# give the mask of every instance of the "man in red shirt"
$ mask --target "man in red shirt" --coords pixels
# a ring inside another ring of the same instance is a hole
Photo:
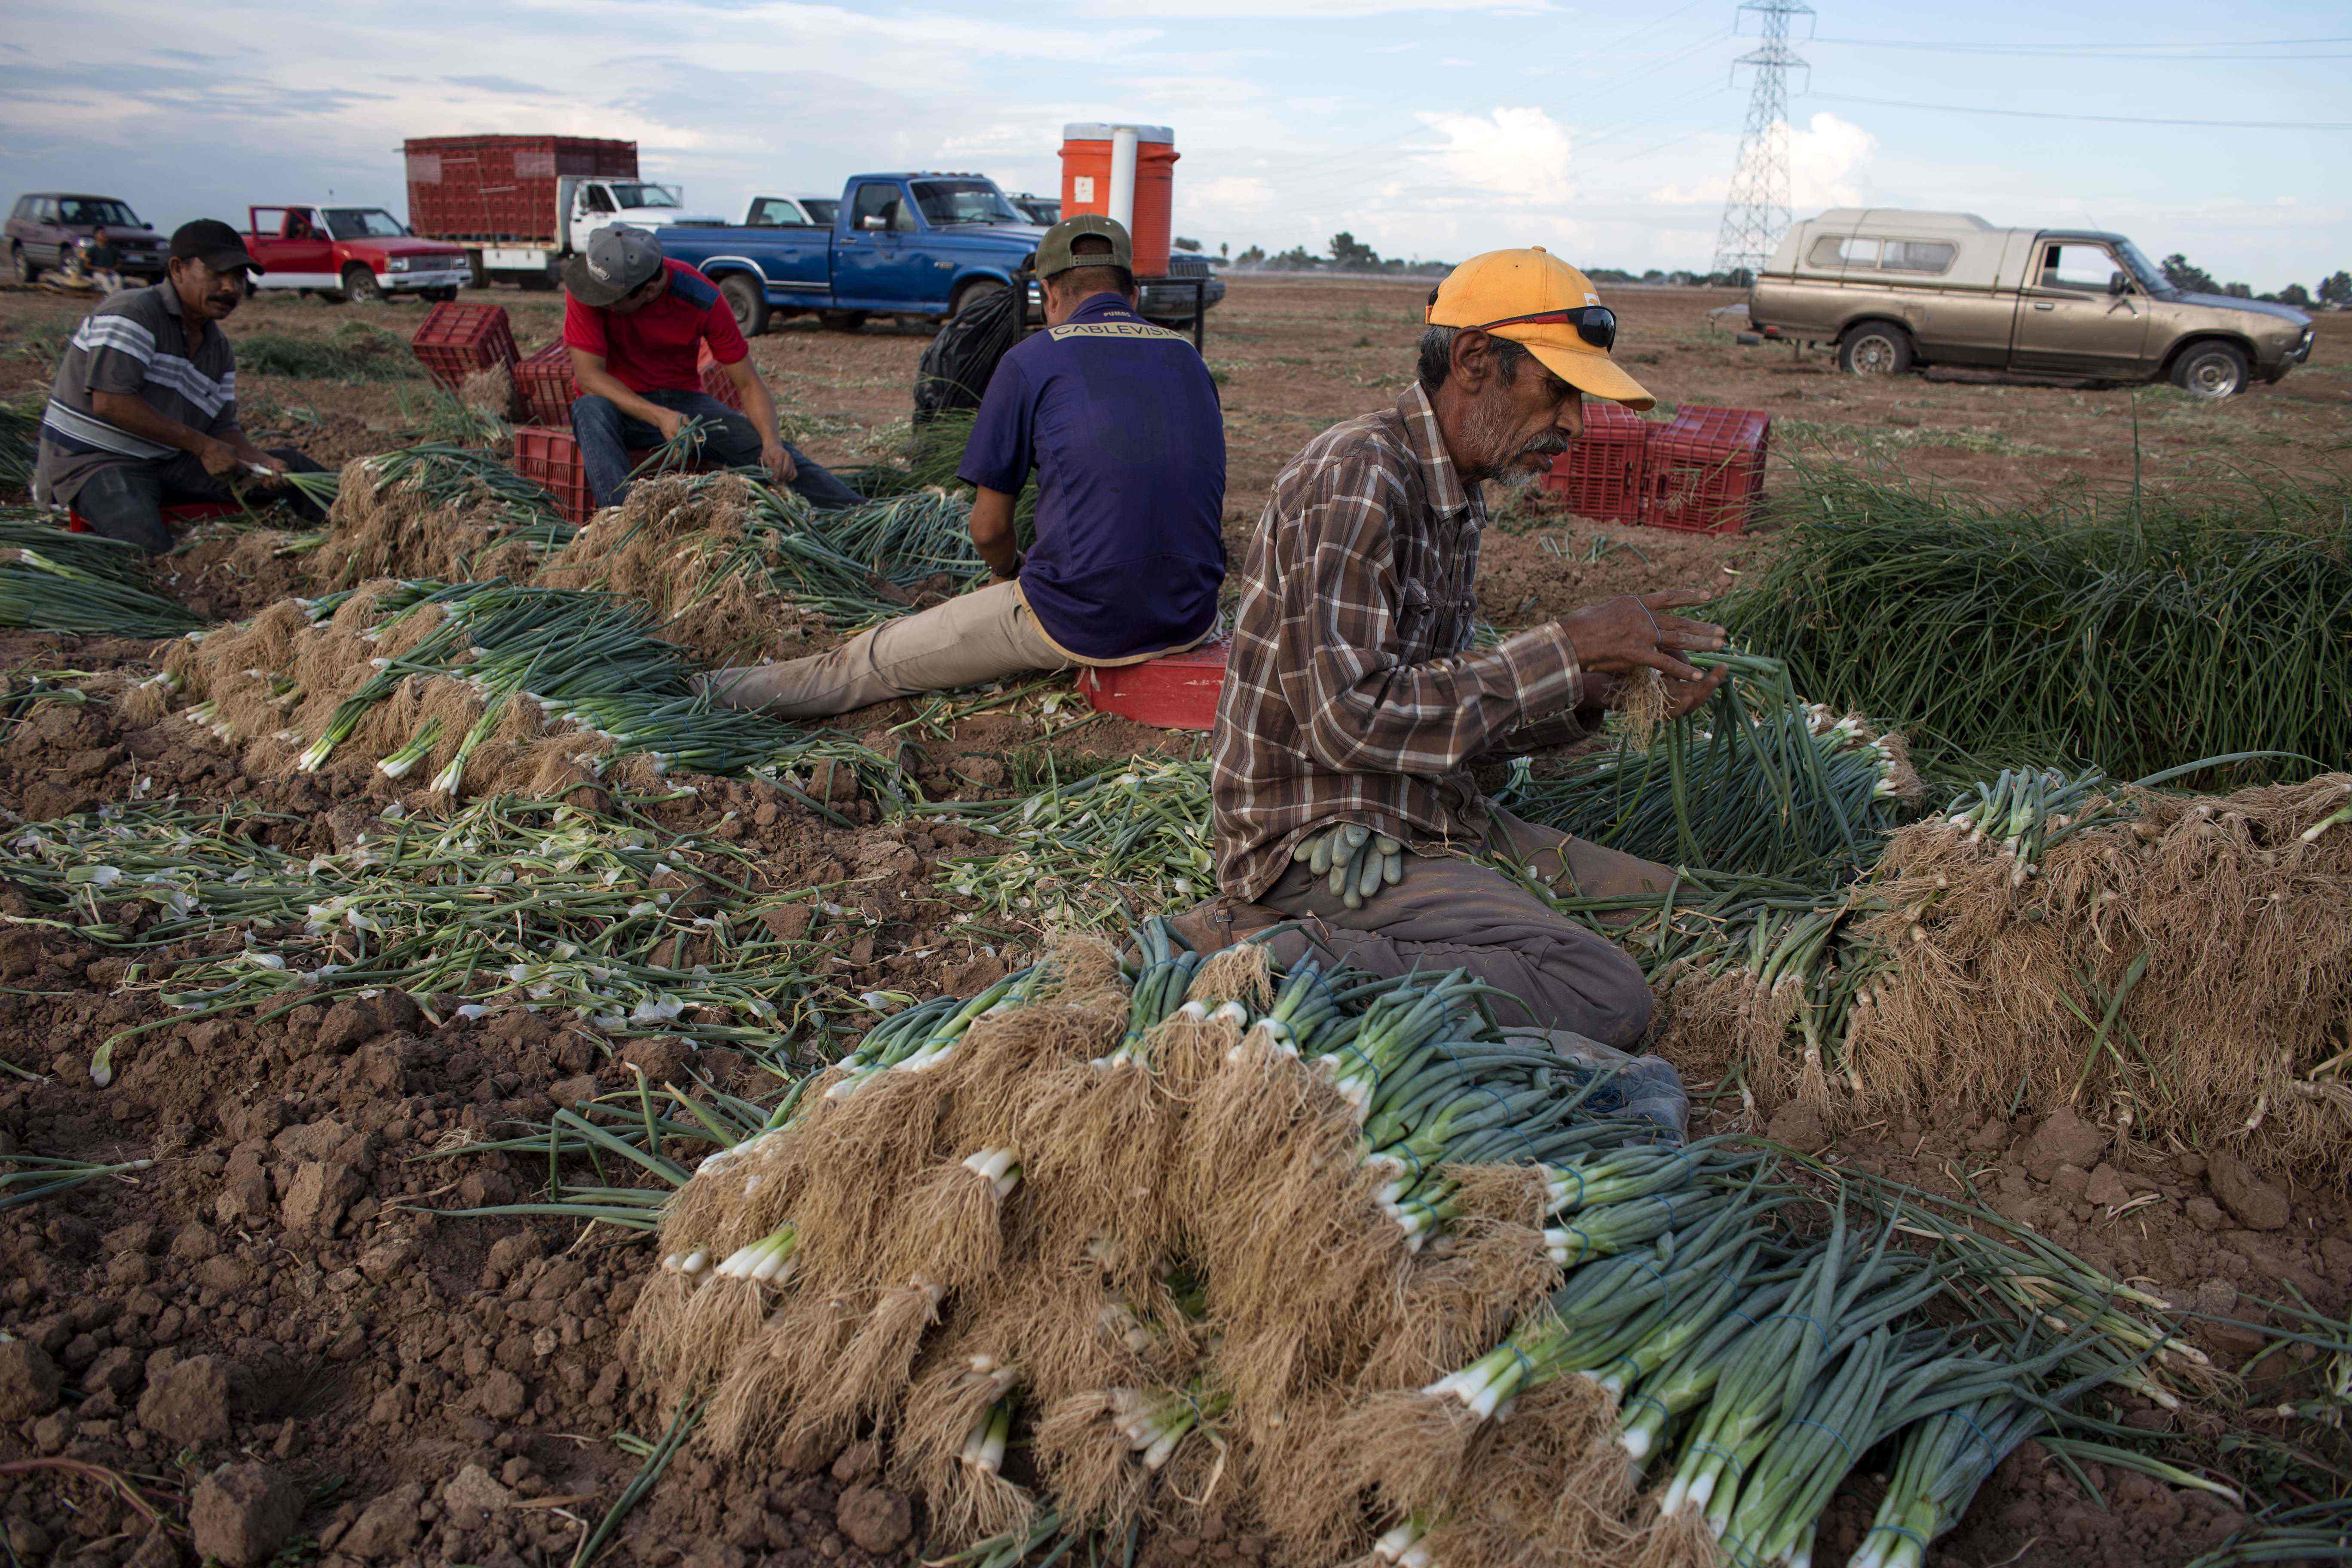
[[[722,467],[761,466],[817,507],[852,506],[864,498],[781,438],[773,400],[749,358],[748,345],[716,288],[694,268],[666,258],[650,232],[616,225],[596,231],[585,253],[568,259],[563,273],[568,298],[563,335],[582,395],[572,405],[572,422],[590,489],[599,508],[620,504],[628,494],[629,448],[655,447],[676,437],[689,417],[705,421],[700,451]],[[744,412],[738,415],[702,390],[698,350],[705,342],[740,392]]]

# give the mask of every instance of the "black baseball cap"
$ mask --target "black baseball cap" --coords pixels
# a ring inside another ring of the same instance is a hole
[[[225,273],[241,267],[258,276],[267,270],[247,250],[240,235],[227,223],[215,219],[199,219],[184,224],[173,232],[169,244],[168,258],[198,259],[216,272]]]

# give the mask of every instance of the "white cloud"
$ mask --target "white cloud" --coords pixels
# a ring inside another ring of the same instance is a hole
[[[1389,16],[1405,12],[1486,13],[1513,16],[1559,12],[1561,8],[1544,0],[1200,0],[1183,6],[1181,13],[1171,13],[1163,0],[1097,0],[1089,9],[1099,16],[1145,17],[1160,22],[1180,14],[1184,17],[1230,17],[1255,20],[1288,19],[1340,20]]]
[[[1829,206],[1863,205],[1870,184],[1867,173],[1879,143],[1871,132],[1824,110],[1812,116],[1807,129],[1798,131],[1783,123],[1775,128],[1786,139],[1791,208],[1801,216]],[[1722,174],[1686,184],[1669,183],[1651,189],[1647,199],[1667,205],[1721,205],[1729,195],[1733,173],[1727,167]]]
[[[1511,203],[1554,204],[1568,201],[1574,193],[1568,175],[1572,145],[1568,132],[1541,109],[1503,107],[1487,115],[1421,112],[1416,116],[1425,126],[1447,138],[1445,147],[1419,153],[1450,184],[1486,193]]]
[[[1862,205],[1868,185],[1867,168],[1877,149],[1877,139],[1866,130],[1823,110],[1813,115],[1807,130],[1790,132],[1789,142],[1791,205],[1800,212],[1832,206]]]

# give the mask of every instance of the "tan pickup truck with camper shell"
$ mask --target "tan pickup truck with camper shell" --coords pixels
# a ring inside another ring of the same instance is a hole
[[[2273,383],[2311,353],[2312,319],[2287,305],[2179,290],[2124,236],[2085,231],[1995,227],[1974,215],[1838,208],[1793,226],[1753,285],[1748,308],[1751,328],[1765,340],[1836,344],[1841,368],[1853,374],[1893,375],[1920,365],[1948,365],[2116,381],[2168,379],[2194,395],[2219,397],[2242,391],[2252,379]]]

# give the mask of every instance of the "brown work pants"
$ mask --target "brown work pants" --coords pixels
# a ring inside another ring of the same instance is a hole
[[[1622,1050],[1635,1047],[1646,1030],[1654,999],[1637,963],[1615,944],[1556,912],[1498,870],[1464,858],[1407,855],[1403,879],[1350,910],[1306,864],[1294,864],[1259,902],[1305,924],[1273,939],[1274,952],[1288,963],[1310,950],[1324,963],[1336,960],[1374,974],[1442,973],[1460,967],[1525,1005],[1493,999],[1501,1025],[1568,1031]],[[1584,842],[1491,808],[1491,843],[1545,881],[1591,896],[1665,891],[1673,878],[1671,868]]]

